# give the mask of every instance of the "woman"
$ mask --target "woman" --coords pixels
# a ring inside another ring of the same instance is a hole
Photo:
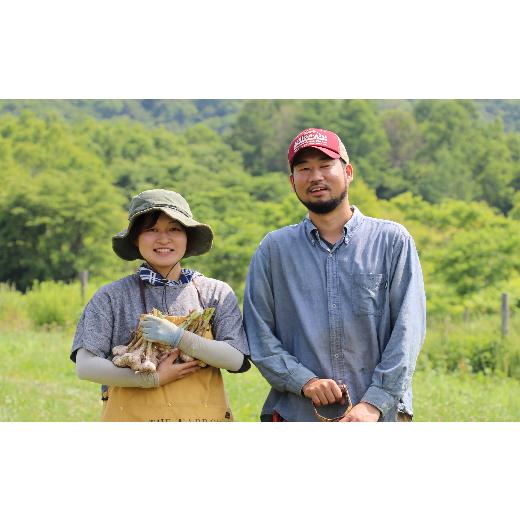
[[[72,348],[71,359],[76,362],[78,378],[103,384],[109,388],[104,393],[103,420],[116,421],[228,421],[232,419],[219,368],[234,372],[243,372],[249,368],[249,350],[236,297],[228,284],[205,276],[193,270],[182,268],[180,262],[183,258],[204,254],[210,250],[213,238],[212,228],[193,219],[188,203],[180,194],[162,189],[143,191],[133,198],[130,205],[128,229],[112,237],[113,250],[121,258],[129,261],[141,258],[145,260],[136,273],[102,287],[87,304],[78,324]],[[209,337],[201,337],[178,327],[169,320],[148,315],[141,322],[144,340],[171,345],[173,351],[159,365],[156,372],[144,373],[116,366],[111,362],[113,346],[128,344],[137,328],[141,314],[150,313],[154,307],[165,315],[177,317],[177,322],[194,310],[200,310],[209,307],[215,308]],[[198,361],[174,364],[181,351],[208,364],[207,368],[200,368]]]

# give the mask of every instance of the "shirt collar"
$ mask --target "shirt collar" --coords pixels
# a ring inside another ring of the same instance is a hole
[[[351,207],[353,214],[349,221],[344,226],[344,242],[347,243],[351,240],[352,235],[362,222],[364,216],[357,206],[353,205]],[[320,240],[318,228],[317,228],[307,214],[304,218],[302,222],[305,227],[306,234],[313,246]]]

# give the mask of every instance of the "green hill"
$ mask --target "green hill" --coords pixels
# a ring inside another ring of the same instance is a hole
[[[198,218],[213,225],[217,237],[211,254],[190,263],[207,274],[228,281],[240,295],[250,257],[263,236],[270,230],[299,221],[305,212],[292,193],[287,180],[286,157],[287,144],[299,129],[317,125],[335,130],[344,140],[356,172],[349,199],[367,214],[400,221],[412,232],[419,249],[425,274],[430,315],[461,314],[465,307],[482,313],[496,310],[497,295],[507,289],[515,306],[520,306],[520,241],[518,221],[520,217],[520,133],[505,130],[501,118],[488,120],[474,101],[420,101],[385,104],[361,100],[252,100],[248,101],[54,101],[2,102],[0,120],[0,280],[27,291],[35,281],[51,280],[69,282],[76,279],[79,271],[86,269],[99,278],[108,280],[128,272],[129,266],[117,259],[111,250],[110,236],[126,226],[126,211],[130,197],[141,190],[159,186],[180,191],[186,196]],[[221,132],[207,126],[212,120]]]

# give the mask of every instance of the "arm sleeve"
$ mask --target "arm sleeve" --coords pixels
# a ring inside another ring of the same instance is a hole
[[[426,324],[426,303],[422,271],[413,239],[408,235],[401,235],[400,246],[397,245],[390,272],[389,298],[392,332],[382,354],[381,360],[375,369],[370,386],[361,400],[375,406],[384,414],[391,408],[395,406],[406,390],[414,373],[416,361],[425,336]]]
[[[116,367],[110,360],[100,357],[84,348],[79,348],[76,357],[76,373],[80,379],[111,386],[126,387],[130,387],[151,388],[159,386],[159,379],[156,372],[148,373],[136,373],[129,368]]]
[[[188,331],[184,331],[180,340],[178,346],[183,352],[210,365],[219,368],[223,368],[232,371],[239,371],[243,364],[244,360],[244,355],[238,350],[224,341],[213,340],[199,336]]]
[[[317,376],[300,363],[297,358],[289,354],[275,334],[275,306],[272,281],[268,258],[261,248],[265,241],[257,250],[252,258],[247,277],[244,296],[244,323],[251,353],[251,360],[274,389],[284,392],[291,392],[301,396],[301,390],[305,383]]]

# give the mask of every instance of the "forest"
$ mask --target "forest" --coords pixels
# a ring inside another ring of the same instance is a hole
[[[71,282],[85,269],[94,277],[108,280],[127,272],[129,267],[111,252],[110,236],[124,227],[130,197],[146,188],[163,187],[183,192],[197,217],[213,226],[217,238],[211,255],[194,260],[194,266],[210,276],[225,279],[240,293],[251,254],[267,231],[301,220],[305,212],[290,190],[286,160],[288,142],[302,128],[314,126],[331,129],[344,139],[355,173],[349,200],[367,214],[404,223],[416,240],[425,274],[430,313],[460,313],[465,306],[477,313],[491,312],[497,302],[488,295],[508,289],[516,306],[520,306],[520,231],[520,132],[505,129],[501,116],[491,117],[476,102],[439,100],[394,103],[359,100],[271,100],[186,102],[67,101],[57,102],[4,102],[0,107],[0,281],[25,292],[36,283],[49,280]],[[186,128],[172,130],[173,120]]]

